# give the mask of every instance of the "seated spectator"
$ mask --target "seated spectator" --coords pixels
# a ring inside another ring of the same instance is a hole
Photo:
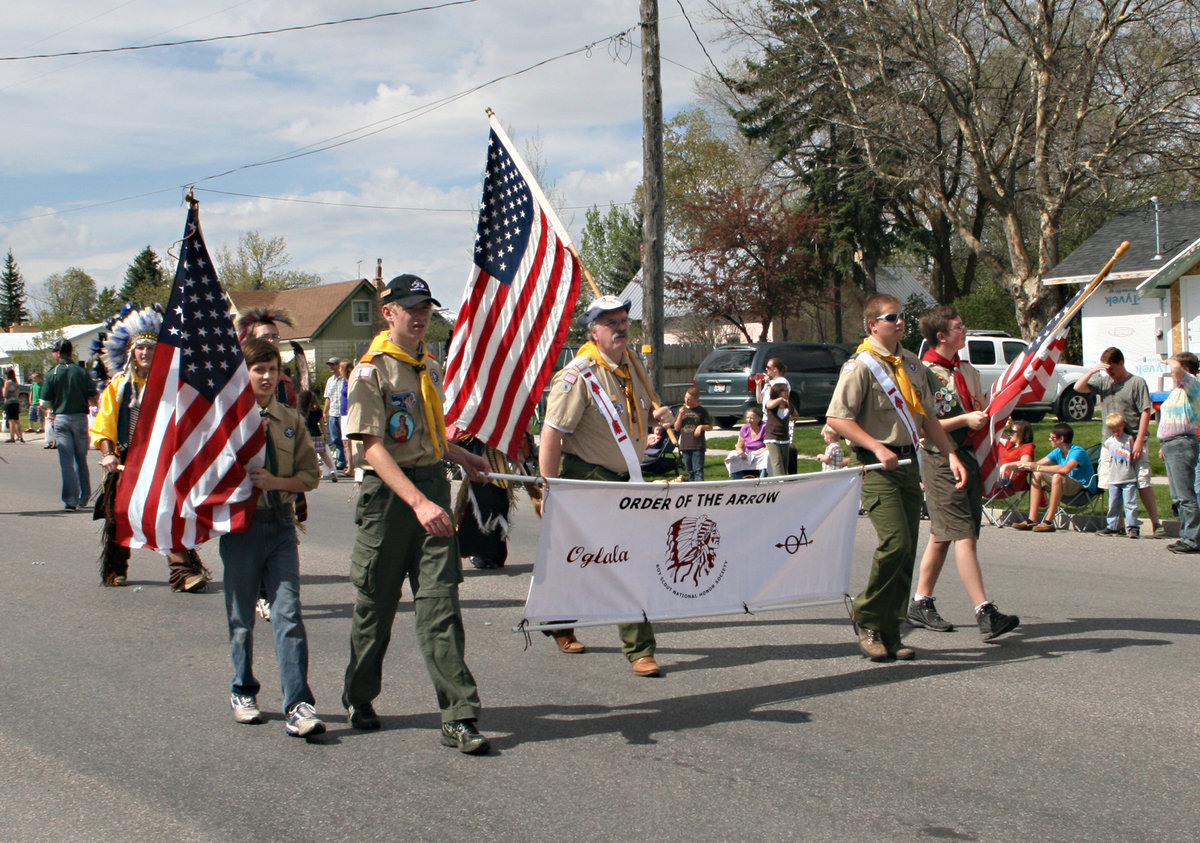
[[[745,423],[739,428],[735,451],[726,458],[726,465],[732,478],[739,479],[750,477],[766,477],[769,463],[764,441],[766,431],[761,410],[755,406],[746,410]]]
[[[1028,487],[1027,477],[1019,471],[1015,464],[1025,461],[1032,462],[1035,450],[1031,425],[1025,420],[1013,420],[1005,430],[1005,437],[1001,439],[998,462],[1001,474],[1001,485],[1013,492],[1024,492]]]
[[[1030,506],[1028,519],[1013,525],[1014,529],[1038,532],[1055,532],[1053,521],[1063,496],[1073,496],[1091,483],[1095,472],[1092,462],[1083,448],[1073,444],[1073,427],[1064,423],[1058,423],[1052,429],[1049,437],[1052,448],[1047,456],[1036,462],[1025,460],[1018,464],[1020,469],[1031,473]],[[1038,514],[1044,492],[1048,494],[1048,502],[1044,520],[1039,521]]]

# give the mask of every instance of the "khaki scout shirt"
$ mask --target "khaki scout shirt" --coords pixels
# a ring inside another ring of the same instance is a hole
[[[889,447],[901,447],[914,445],[902,420],[874,375],[856,356],[844,364],[826,415],[830,417],[854,420],[869,435]],[[927,417],[934,418],[935,412],[927,378],[917,357],[911,352],[901,347],[902,364],[909,379],[918,393]],[[886,350],[872,338],[871,343],[882,354],[887,354]],[[919,430],[923,419],[913,414]],[[884,370],[891,374],[891,367],[883,362]]]
[[[347,396],[347,412],[342,424],[343,434],[355,444],[353,457],[357,466],[369,467],[363,451],[362,436],[369,435],[380,437],[391,456],[401,468],[435,464],[438,460],[425,419],[419,374],[414,367],[386,354],[376,354],[369,363],[358,363],[350,375]],[[442,414],[442,370],[432,358],[428,358],[426,364],[440,398],[435,413]]]
[[[935,375],[935,379],[941,386],[934,392],[934,405],[937,419],[951,418],[976,410],[983,410],[986,406],[979,373],[969,362],[961,361],[958,368],[966,383],[968,390],[967,400],[971,406],[964,406],[957,393],[955,371],[936,363],[923,361],[923,365]],[[963,446],[970,429],[962,426],[948,434],[952,441],[959,447]],[[922,446],[928,453],[938,453],[937,447],[925,436],[922,440]]]
[[[572,454],[582,460],[618,473],[626,473],[629,469],[608,423],[588,392],[583,378],[574,361],[552,377],[548,396],[545,424],[564,433],[563,452]],[[646,431],[631,429],[637,426],[629,419],[622,379],[588,360],[600,385],[605,390],[621,418],[639,459],[643,458]],[[640,407],[644,424],[652,424],[650,399],[635,376],[633,380],[634,396]]]
[[[283,478],[298,476],[303,480],[306,492],[315,489],[319,484],[318,458],[311,439],[298,412],[273,398],[262,411],[267,434],[272,442],[276,463],[275,476]],[[289,503],[295,499],[296,493],[281,490],[275,492],[283,503]],[[258,505],[260,509],[268,507],[266,494],[260,494]]]

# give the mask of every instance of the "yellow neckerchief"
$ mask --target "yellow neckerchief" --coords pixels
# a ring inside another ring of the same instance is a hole
[[[367,363],[377,354],[385,354],[413,367],[419,373],[424,415],[436,457],[441,460],[446,450],[446,433],[444,417],[441,412],[441,400],[425,363],[430,359],[423,342],[419,343],[419,357],[415,357],[390,340],[390,333],[386,330],[379,333],[373,340],[360,362]]]
[[[589,340],[580,347],[577,356],[585,356],[594,361],[604,369],[616,375],[622,384],[628,416],[632,424],[627,433],[638,442],[644,440],[646,431],[639,404],[635,398],[628,364],[615,365],[607,358],[594,342]]]
[[[926,415],[919,397],[908,376],[903,365],[903,357],[899,354],[890,356],[880,351],[878,346],[868,335],[856,349],[856,353],[870,352],[881,360],[889,364],[893,372],[893,378],[903,397],[913,417]]]

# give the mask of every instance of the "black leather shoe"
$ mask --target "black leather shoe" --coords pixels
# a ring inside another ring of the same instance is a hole
[[[359,705],[346,705],[349,725],[353,728],[361,730],[378,730],[381,726],[380,720],[370,703]]]
[[[441,725],[441,743],[446,746],[458,748],[462,752],[468,754],[479,754],[487,752],[490,746],[488,739],[476,729],[474,719],[452,720]]]

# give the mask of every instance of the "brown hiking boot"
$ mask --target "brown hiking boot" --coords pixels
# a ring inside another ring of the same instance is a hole
[[[879,631],[865,628],[858,628],[859,646],[864,656],[875,662],[887,661],[891,656],[883,641]]]

